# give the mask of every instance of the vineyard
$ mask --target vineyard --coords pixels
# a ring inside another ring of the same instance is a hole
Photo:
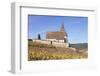
[[[28,61],[37,60],[50,60],[65,59],[76,59],[87,58],[88,56],[86,47],[85,49],[84,49],[76,48],[78,49],[74,50],[73,49],[69,47],[67,48],[55,47],[51,45],[43,44],[35,42],[34,43],[32,42],[28,42]]]

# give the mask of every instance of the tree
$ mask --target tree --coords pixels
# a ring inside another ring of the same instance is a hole
[[[38,39],[41,40],[41,37],[39,33],[38,35]]]

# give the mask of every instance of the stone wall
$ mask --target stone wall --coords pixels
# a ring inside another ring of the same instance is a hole
[[[42,40],[33,40],[33,42],[37,42],[45,44],[50,44],[51,42],[50,41]]]
[[[70,45],[67,43],[63,43],[57,42],[53,42],[46,40],[33,40],[33,42],[37,42],[45,44],[52,45],[56,47],[68,47]]]

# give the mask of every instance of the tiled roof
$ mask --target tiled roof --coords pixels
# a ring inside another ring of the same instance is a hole
[[[66,32],[62,32],[56,31],[58,32],[47,32],[46,34],[46,38],[49,39],[55,39],[60,40],[64,40],[64,36],[67,36],[67,33]]]

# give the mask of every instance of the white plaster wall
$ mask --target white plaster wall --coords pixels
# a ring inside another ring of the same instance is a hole
[[[55,39],[47,39],[45,40],[52,41],[58,41]]]
[[[52,39],[45,39],[49,41],[59,42],[64,43],[64,40],[60,40]]]
[[[64,43],[64,40],[59,40],[60,43]]]

